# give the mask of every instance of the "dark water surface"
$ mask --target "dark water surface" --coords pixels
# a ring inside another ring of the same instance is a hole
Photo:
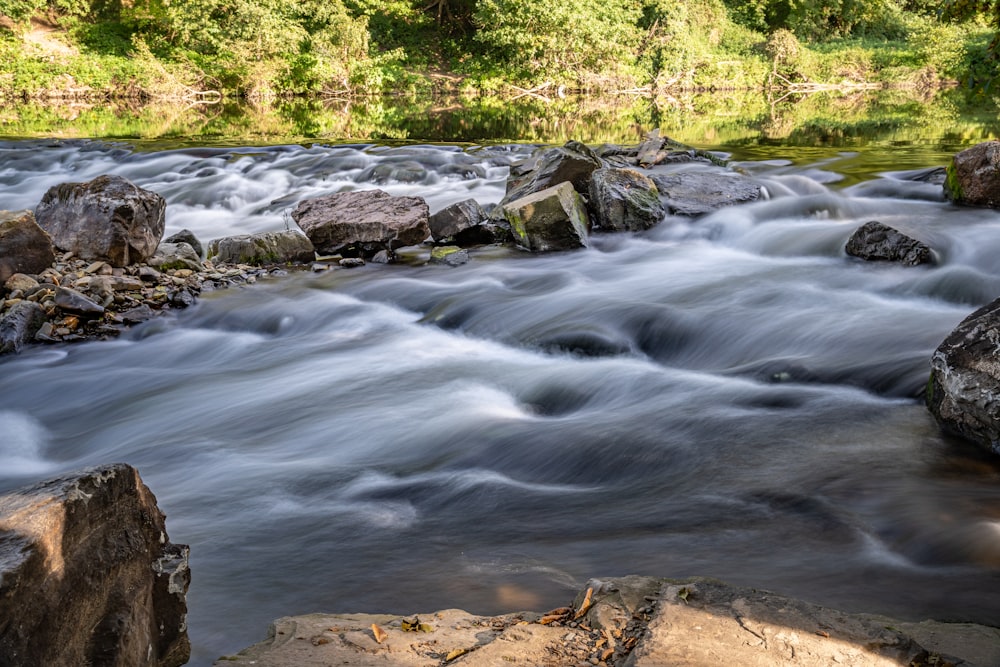
[[[844,608],[923,618],[1000,623],[1000,465],[941,435],[919,399],[933,349],[966,314],[1000,294],[1000,212],[950,207],[919,170],[943,164],[962,138],[933,137],[915,144],[794,147],[760,143],[717,144],[766,187],[769,199],[694,220],[672,218],[647,233],[595,237],[592,249],[539,256],[498,248],[473,250],[471,263],[455,269],[424,264],[427,249],[413,249],[404,264],[290,276],[208,295],[193,308],[141,326],[119,341],[32,349],[0,362],[0,488],[8,489],[66,470],[114,460],[135,464],[166,510],[171,540],[192,546],[190,625],[197,666],[261,638],[273,617],[316,611],[415,611],[457,606],[483,613],[559,606],[589,578],[629,574],[713,576]],[[94,142],[9,142],[0,144],[0,209],[33,208],[49,185],[116,172],[168,198],[167,234],[187,227],[203,238],[285,228],[288,213],[301,198],[352,188],[382,187],[392,193],[424,196],[434,211],[465,198],[497,202],[511,161],[530,152],[530,146],[331,145],[151,150]],[[854,229],[873,218],[916,234],[934,246],[939,264],[920,268],[867,264],[844,256],[843,245]]]

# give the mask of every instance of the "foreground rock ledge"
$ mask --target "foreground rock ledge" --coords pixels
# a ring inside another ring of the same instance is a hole
[[[547,667],[598,665],[621,667],[817,666],[840,664],[858,666],[987,666],[1000,664],[1000,629],[976,625],[932,622],[909,623],[878,616],[848,614],[756,589],[740,588],[710,579],[669,580],[634,576],[602,581],[592,580],[572,605],[543,615],[529,612],[487,617],[451,610],[408,616],[361,614],[328,615],[316,614],[278,619],[271,627],[268,639],[235,655],[221,658],[215,665],[255,665],[259,667],[315,667],[333,665],[400,667],[528,665]]]
[[[61,477],[0,496],[0,665],[60,667],[175,667],[185,664],[191,655],[186,625],[186,594],[189,580],[188,548],[168,543],[162,511],[134,468],[124,464],[114,464]]]

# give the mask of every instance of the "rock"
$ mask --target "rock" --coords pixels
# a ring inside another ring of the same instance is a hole
[[[11,352],[18,353],[26,343],[31,342],[39,330],[46,322],[46,314],[44,310],[39,304],[29,301],[20,301],[11,308],[7,314],[0,319],[0,354]]]
[[[433,264],[442,264],[453,267],[462,265],[468,263],[469,259],[469,255],[468,251],[457,246],[439,246],[432,249],[429,262]]]
[[[563,182],[570,182],[575,190],[581,194],[587,193],[591,176],[594,171],[604,166],[603,162],[593,151],[578,142],[570,141],[563,147],[544,149],[521,164],[512,166],[510,175],[507,181],[506,194],[501,203],[502,205],[557,185]]]
[[[115,464],[71,474],[0,496],[0,620],[0,664],[75,667],[81,665],[175,667],[186,663],[191,652],[186,632],[186,594],[189,581],[188,548],[168,542],[164,520],[154,497],[130,465]]]
[[[479,224],[461,231],[453,238],[453,243],[461,247],[466,247],[493,244],[502,244],[511,242],[513,237],[509,224],[504,220],[497,221],[488,219]]]
[[[137,324],[153,318],[156,314],[146,303],[123,312],[120,315],[121,320],[127,324]]]
[[[50,188],[34,211],[38,224],[50,234],[56,247],[87,260],[104,260],[117,267],[143,262],[153,255],[163,234],[166,203],[162,196],[139,187],[119,176],[101,176],[87,183],[66,183]]]
[[[200,252],[186,241],[176,242],[170,242],[164,241],[158,245],[155,253],[147,262],[149,266],[161,271],[167,271],[173,269],[188,269],[198,271],[205,269],[200,260]]]
[[[556,251],[588,246],[589,219],[582,200],[569,182],[563,182],[558,185],[511,202],[502,207],[517,244],[534,252]]]
[[[55,257],[52,239],[36,222],[32,211],[0,211],[0,284],[5,283],[14,273],[39,274],[54,263]]]
[[[79,292],[69,288],[58,286],[55,292],[55,303],[62,311],[77,314],[86,317],[93,318],[100,317],[104,312],[104,308]]]
[[[339,262],[338,261],[339,266],[346,268],[355,268],[360,267],[365,265],[365,261],[363,259],[354,257],[342,258]]]
[[[292,263],[311,263],[315,258],[315,249],[307,237],[297,231],[284,231],[226,237],[210,241],[208,253],[209,259],[215,262],[256,265]]]
[[[452,239],[463,231],[476,227],[487,219],[486,214],[475,199],[467,199],[451,205],[429,217],[428,223],[431,235],[435,242],[441,242]]]
[[[391,255],[396,249],[421,243],[430,235],[428,206],[421,197],[394,197],[381,190],[365,190],[337,194],[301,201],[292,213],[292,217],[316,247],[317,252],[324,255],[343,254],[353,256],[372,257],[381,250],[387,250]]]
[[[931,249],[925,244],[878,221],[871,221],[856,230],[848,240],[845,247],[846,253],[869,261],[890,261],[912,266],[934,262]]]
[[[564,667],[579,665],[616,665],[620,667],[662,667],[666,665],[716,667],[720,665],[824,667],[835,664],[895,667],[902,665],[1000,665],[1000,629],[982,626],[933,622],[909,623],[885,617],[845,613],[756,589],[742,588],[707,579],[673,580],[634,576],[590,581],[572,604],[545,616],[528,612],[481,618],[456,609],[416,615],[316,614],[278,619],[272,624],[267,639],[233,656],[222,657],[215,666],[306,667],[347,664],[359,667],[402,667],[452,664],[473,667],[519,664]],[[373,626],[378,626],[380,640],[375,638]]]
[[[977,206],[1000,207],[1000,141],[987,141],[979,144],[956,154],[947,168],[944,186],[945,196],[956,203]]]
[[[768,667],[775,665],[812,667],[821,665],[842,664],[894,667],[901,665],[940,664],[945,656],[933,655],[911,637],[878,620],[860,615],[853,615],[756,589],[742,588],[707,579],[665,582],[654,602],[655,613],[629,660],[630,667],[737,665],[748,667]]]
[[[931,357],[931,375],[925,394],[927,406],[942,427],[1000,456],[1000,338],[1000,298],[967,316],[945,339]]]
[[[651,179],[633,169],[611,168],[601,168],[593,172],[589,186],[590,201],[588,206],[594,215],[592,220],[595,226],[608,231],[639,231],[648,229],[657,224],[665,217],[666,211],[659,198],[659,192]]]
[[[9,292],[20,291],[25,294],[31,293],[39,287],[38,281],[31,277],[22,273],[15,273],[7,279],[3,288]]]
[[[194,233],[187,229],[184,229],[163,240],[164,243],[173,243],[171,244],[187,243],[194,251],[200,260],[204,253],[204,249],[201,243]]]
[[[686,171],[669,174],[655,174],[652,178],[668,211],[673,214],[693,217],[705,214],[726,206],[755,201],[760,197],[761,190],[760,186],[747,178],[731,172],[718,172]]]

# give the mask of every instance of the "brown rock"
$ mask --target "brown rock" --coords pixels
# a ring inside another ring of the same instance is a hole
[[[431,234],[428,224],[429,210],[425,201],[418,197],[394,197],[381,190],[367,190],[343,193],[301,201],[291,216],[313,243],[318,253],[328,255],[339,254],[372,257],[381,250],[392,252],[396,249],[421,243]]]
[[[163,235],[166,203],[162,196],[139,187],[119,176],[102,176],[85,183],[65,183],[48,189],[35,211],[38,224],[50,234],[56,247],[85,260],[104,260],[116,267],[142,262],[153,255]]]
[[[987,141],[955,154],[947,169],[944,187],[946,196],[957,203],[976,206],[1000,207],[1000,141]]]
[[[588,246],[589,219],[581,197],[569,182],[563,182],[558,185],[529,195],[506,204],[503,210],[518,245],[534,252],[556,251]]]
[[[39,274],[55,262],[55,258],[52,239],[36,222],[32,211],[0,211],[0,286],[16,273]]]
[[[168,543],[164,520],[154,497],[130,465],[115,464],[71,474],[0,496],[0,664],[54,667],[104,666],[109,667],[176,667],[188,661],[190,648],[186,632],[186,593],[189,581],[187,547]]]

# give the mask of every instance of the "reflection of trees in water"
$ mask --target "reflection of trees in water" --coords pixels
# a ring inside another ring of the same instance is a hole
[[[950,142],[961,144],[995,138],[994,126],[1000,104],[997,100],[972,99],[962,90],[906,90],[896,91],[827,91],[767,95],[754,91],[575,97],[545,96],[497,96],[416,98],[396,97],[314,100],[297,99],[218,104],[163,103],[144,105],[126,104],[102,106],[29,104],[6,106],[0,113],[7,137],[49,136],[214,142],[267,143],[322,141],[521,143],[561,143],[573,139],[587,144],[639,142],[654,127],[681,142],[704,147],[756,142],[762,139],[797,145],[858,146],[873,142],[924,142],[948,137]]]

